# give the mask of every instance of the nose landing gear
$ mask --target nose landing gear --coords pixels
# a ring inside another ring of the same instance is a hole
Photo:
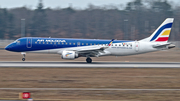
[[[26,53],[21,53],[23,56],[22,61],[25,61],[25,57]]]

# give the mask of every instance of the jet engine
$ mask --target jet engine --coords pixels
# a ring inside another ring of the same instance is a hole
[[[67,59],[72,60],[76,58],[78,58],[78,54],[76,52],[72,51],[63,51],[61,57],[63,59]]]

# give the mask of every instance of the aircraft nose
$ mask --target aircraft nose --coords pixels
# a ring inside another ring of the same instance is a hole
[[[5,50],[10,50],[10,46],[9,45],[5,47]]]
[[[8,45],[5,47],[5,50],[11,51],[14,45],[12,43]]]

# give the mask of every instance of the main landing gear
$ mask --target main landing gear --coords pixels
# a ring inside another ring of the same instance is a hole
[[[21,53],[23,56],[22,61],[25,61],[25,57],[26,53]]]
[[[87,63],[92,63],[92,60],[89,56],[86,60]]]

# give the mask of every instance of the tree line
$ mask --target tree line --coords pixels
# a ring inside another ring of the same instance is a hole
[[[55,8],[53,9],[44,7],[43,2],[39,2],[36,9],[31,9],[27,7],[11,8],[13,9],[0,8],[0,39],[15,39],[21,37],[21,19],[25,19],[25,32],[26,37],[47,37],[70,38],[84,38],[109,39],[116,38],[114,39],[133,40],[138,40],[150,36],[151,34],[166,18],[171,17],[175,18],[170,37],[170,41],[178,41],[180,36],[179,31],[180,33],[180,6],[175,6],[177,7],[172,6],[170,1],[164,0],[133,0],[127,3],[125,7],[119,7],[123,5],[111,5],[102,7],[89,4],[87,8],[82,10],[83,9],[77,9],[72,7],[62,8]]]

